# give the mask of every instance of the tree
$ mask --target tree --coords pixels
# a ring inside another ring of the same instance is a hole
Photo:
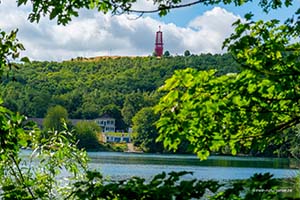
[[[18,67],[15,62],[11,62],[19,58],[20,54],[20,51],[24,51],[25,49],[23,45],[18,41],[17,36],[18,29],[12,31],[8,34],[0,29],[0,75],[10,75],[10,73],[14,68],[18,68]],[[29,62],[28,58],[26,57],[22,57],[19,61],[25,62]]]
[[[75,126],[75,136],[78,141],[78,144],[77,144],[80,149],[83,148],[87,149],[88,150],[94,150],[98,149],[100,145],[99,142],[99,135],[101,131],[101,128],[95,122],[87,121],[79,121]]]
[[[184,53],[184,57],[185,56],[187,57],[191,55],[190,51],[188,50],[187,49]]]
[[[170,52],[169,51],[165,51],[163,55],[165,57],[169,57],[170,56]]]
[[[158,115],[154,113],[154,109],[151,107],[145,107],[136,113],[132,120],[133,124],[133,129],[134,135],[133,140],[135,145],[140,146],[144,151],[149,152],[162,152],[163,150],[163,146],[161,142],[156,143],[156,139],[158,135],[158,132],[156,128],[155,123],[158,119],[159,117]]]
[[[291,43],[299,37],[298,24],[294,24],[292,19],[280,26],[278,19],[267,22],[260,21],[256,22],[251,21],[251,15],[247,15],[248,22],[243,23],[237,20],[235,32],[223,44],[229,49],[238,63],[245,69],[240,73],[216,76],[216,70],[206,71],[200,71],[189,69],[177,71],[173,77],[166,81],[162,91],[167,92],[166,96],[162,98],[157,108],[157,112],[161,113],[161,117],[158,123],[160,130],[160,139],[170,148],[175,150],[183,139],[189,140],[195,151],[201,159],[207,158],[211,151],[217,151],[226,146],[230,146],[232,154],[236,154],[241,148],[265,150],[266,144],[278,144],[284,141],[279,133],[288,128],[293,127],[300,122],[299,104],[300,94],[299,88],[300,68],[299,56],[300,42]]]
[[[85,102],[80,108],[81,109],[78,109],[80,113],[81,116],[85,119],[94,119],[98,117],[99,117],[99,106],[97,105],[93,102],[94,103],[89,102]]]
[[[66,130],[60,132],[56,131],[51,132],[48,138],[40,140],[40,131],[35,125],[27,121],[25,116],[13,112],[2,106],[2,100],[0,97],[0,150],[1,154],[0,163],[0,199],[53,199],[66,194],[71,182],[82,177],[80,172],[85,172],[87,168],[87,157],[86,153],[78,150],[75,145],[72,139],[72,135]],[[0,78],[5,74],[10,75],[10,71],[14,67],[19,67],[13,61],[19,57],[19,50],[24,50],[23,45],[19,44],[16,38],[16,31],[12,31],[8,36],[5,32],[0,32]],[[24,161],[20,153],[21,149],[29,149],[33,149],[30,160]],[[59,176],[62,168],[67,171],[69,181],[64,180],[64,182],[59,181]],[[24,58],[20,60],[28,63],[28,58]]]
[[[132,124],[132,119],[137,112],[143,107],[145,107],[145,102],[143,94],[140,92],[135,92],[130,94],[129,94],[126,96],[124,104],[122,110],[121,110],[123,118],[125,123],[129,126]]]
[[[47,130],[56,130],[60,131],[64,129],[64,123],[67,123],[68,118],[68,114],[66,109],[63,107],[59,105],[53,107],[50,107],[48,110],[43,122],[44,129]]]

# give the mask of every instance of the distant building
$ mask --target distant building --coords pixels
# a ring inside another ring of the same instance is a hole
[[[108,133],[102,133],[102,142],[113,142],[118,143],[122,142],[129,143],[131,142],[131,134],[129,133],[124,133],[118,132],[114,133],[110,132],[111,133],[106,132]]]
[[[132,129],[131,130],[130,128],[128,133],[118,132],[116,132],[116,127],[115,118],[108,116],[110,115],[105,114],[100,117],[92,120],[78,119],[69,119],[67,120],[73,124],[75,126],[78,122],[83,121],[87,121],[94,122],[100,126],[102,131],[101,137],[101,141],[106,143],[107,142],[114,142],[118,143],[121,142],[130,143],[131,139]],[[29,118],[28,121],[32,121],[36,122],[39,127],[39,128],[43,128],[43,122],[44,118]]]
[[[100,118],[94,119],[94,120],[101,128],[103,133],[111,132],[115,132],[116,128],[115,123],[115,119],[111,117],[107,114],[102,115]]]
[[[163,38],[161,28],[159,25],[159,31],[156,32],[155,47],[155,54],[157,57],[161,57],[163,53]]]

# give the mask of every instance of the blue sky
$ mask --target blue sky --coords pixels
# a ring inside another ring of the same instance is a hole
[[[231,12],[242,17],[251,11],[254,15],[253,19],[255,20],[264,19],[262,20],[280,19],[283,21],[287,18],[291,16],[291,13],[295,13],[295,12],[299,7],[295,5],[288,7],[283,7],[279,9],[275,10],[271,10],[267,13],[263,12],[263,9],[259,6],[257,2],[250,2],[242,6],[235,6],[231,4],[229,5],[220,4],[216,6],[222,8],[223,8],[230,12]],[[156,14],[150,15],[157,20],[161,20],[167,23],[174,23],[179,26],[183,27],[187,26],[190,20],[196,17],[205,12],[213,9],[216,5],[211,5],[207,6],[198,4],[198,5],[177,9],[172,10],[167,16],[160,17]]]
[[[0,7],[0,29],[8,31],[19,27],[18,39],[25,45],[26,51],[21,54],[29,57],[33,60],[54,60],[58,61],[71,59],[79,56],[83,57],[104,56],[116,55],[121,56],[143,56],[152,54],[154,47],[155,33],[160,25],[162,28],[164,39],[164,50],[168,50],[173,55],[182,55],[185,50],[190,50],[193,54],[210,53],[223,53],[227,50],[221,49],[222,43],[233,31],[231,24],[238,19],[240,19],[251,10],[255,16],[254,19],[262,19],[266,20],[274,18],[286,19],[294,13],[300,0],[296,0],[297,6],[272,11],[268,14],[264,13],[261,8],[257,6],[257,2],[238,7],[225,5],[209,6],[199,5],[173,10],[166,16],[160,18],[157,14],[145,15],[135,20],[136,16],[132,15],[111,16],[110,14],[105,15],[94,11],[81,10],[79,18],[75,18],[66,26],[58,26],[55,21],[51,21],[47,18],[43,18],[38,24],[34,23],[30,23],[27,19],[30,6],[16,8],[16,1],[8,0],[2,0]],[[144,0],[140,0],[133,6],[137,9],[153,9],[151,1]]]

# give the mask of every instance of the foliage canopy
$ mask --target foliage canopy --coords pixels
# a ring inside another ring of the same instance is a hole
[[[66,24],[71,21],[72,17],[77,17],[79,14],[79,10],[83,8],[88,9],[95,9],[101,12],[106,13],[110,12],[113,14],[138,13],[138,14],[151,13],[159,13],[160,17],[166,15],[170,10],[184,7],[191,6],[198,4],[207,5],[213,5],[222,3],[225,4],[235,4],[237,7],[251,1],[252,0],[196,0],[188,2],[183,2],[180,0],[157,0],[153,1],[155,8],[152,10],[138,10],[134,9],[134,5],[136,2],[136,0],[109,0],[105,1],[93,0],[62,0],[58,1],[54,0],[50,0],[46,1],[40,0],[31,1],[27,0],[17,0],[18,6],[28,4],[32,4],[32,11],[29,16],[29,20],[32,22],[39,22],[41,16],[49,16],[50,19],[57,19],[58,24]],[[267,13],[270,9],[275,9],[280,8],[284,6],[289,7],[294,1],[292,0],[260,0],[258,3],[263,9]]]
[[[52,107],[51,106],[48,110],[46,115],[44,119],[43,125],[46,131],[47,130],[56,130],[60,131],[64,129],[63,124],[67,122],[68,116],[67,110],[63,107],[59,105],[56,106]]]
[[[118,130],[125,130],[126,126],[131,125],[132,118],[142,107],[153,106],[157,103],[161,95],[155,91],[163,84],[166,79],[170,78],[176,69],[185,69],[187,66],[201,70],[217,68],[220,74],[232,72],[237,72],[238,66],[229,54],[219,55],[203,54],[188,57],[178,56],[167,58],[158,59],[151,57],[139,57],[133,58],[129,57],[111,58],[101,58],[98,60],[78,60],[59,62],[40,62],[34,61],[29,64],[23,65],[19,65],[21,69],[13,71],[15,81],[11,81],[3,76],[3,82],[0,86],[0,93],[3,97],[4,105],[14,111],[17,111],[29,117],[45,117],[48,109],[56,105],[60,105],[67,109],[70,119],[94,119],[106,113],[116,119],[116,125]]]
[[[77,146],[79,147],[77,148],[84,148],[87,150],[92,150],[96,149],[100,146],[99,141],[99,135],[101,131],[101,128],[95,122],[87,121],[79,121],[75,126],[75,137],[78,142]]]
[[[134,144],[141,147],[144,151],[149,152],[162,152],[163,150],[163,145],[160,143],[156,143],[156,139],[158,136],[158,132],[155,126],[155,122],[157,121],[159,117],[158,115],[154,113],[154,109],[151,107],[145,107],[138,111],[132,120],[133,122],[133,130],[134,134],[135,134],[133,138]]]
[[[176,149],[182,139],[187,139],[201,159],[207,158],[211,152],[229,146],[233,155],[242,148],[263,150],[269,144],[278,144],[284,140],[279,134],[284,130],[294,126],[300,122],[299,101],[300,94],[299,85],[299,51],[300,44],[297,39],[299,37],[298,24],[289,19],[285,24],[280,25],[278,20],[273,20],[266,22],[261,21],[255,22],[251,21],[251,16],[247,14],[248,21],[244,23],[238,20],[235,24],[235,32],[224,42],[224,46],[232,53],[235,59],[244,69],[239,73],[216,76],[216,71],[200,71],[189,69],[175,72],[174,76],[167,81],[161,90],[167,92],[166,96],[162,98],[157,108],[157,112],[161,113],[161,118],[157,124],[161,134],[159,140],[164,140],[164,144],[172,149]]]

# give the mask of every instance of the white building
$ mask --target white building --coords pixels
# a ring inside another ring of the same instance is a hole
[[[102,133],[102,142],[110,142],[121,143],[119,142],[129,143],[131,142],[131,138],[129,133],[122,133],[118,132],[116,133]]]
[[[104,133],[111,132],[115,132],[116,128],[115,123],[115,119],[106,114],[102,115],[101,117],[94,120],[102,129],[103,134]]]

